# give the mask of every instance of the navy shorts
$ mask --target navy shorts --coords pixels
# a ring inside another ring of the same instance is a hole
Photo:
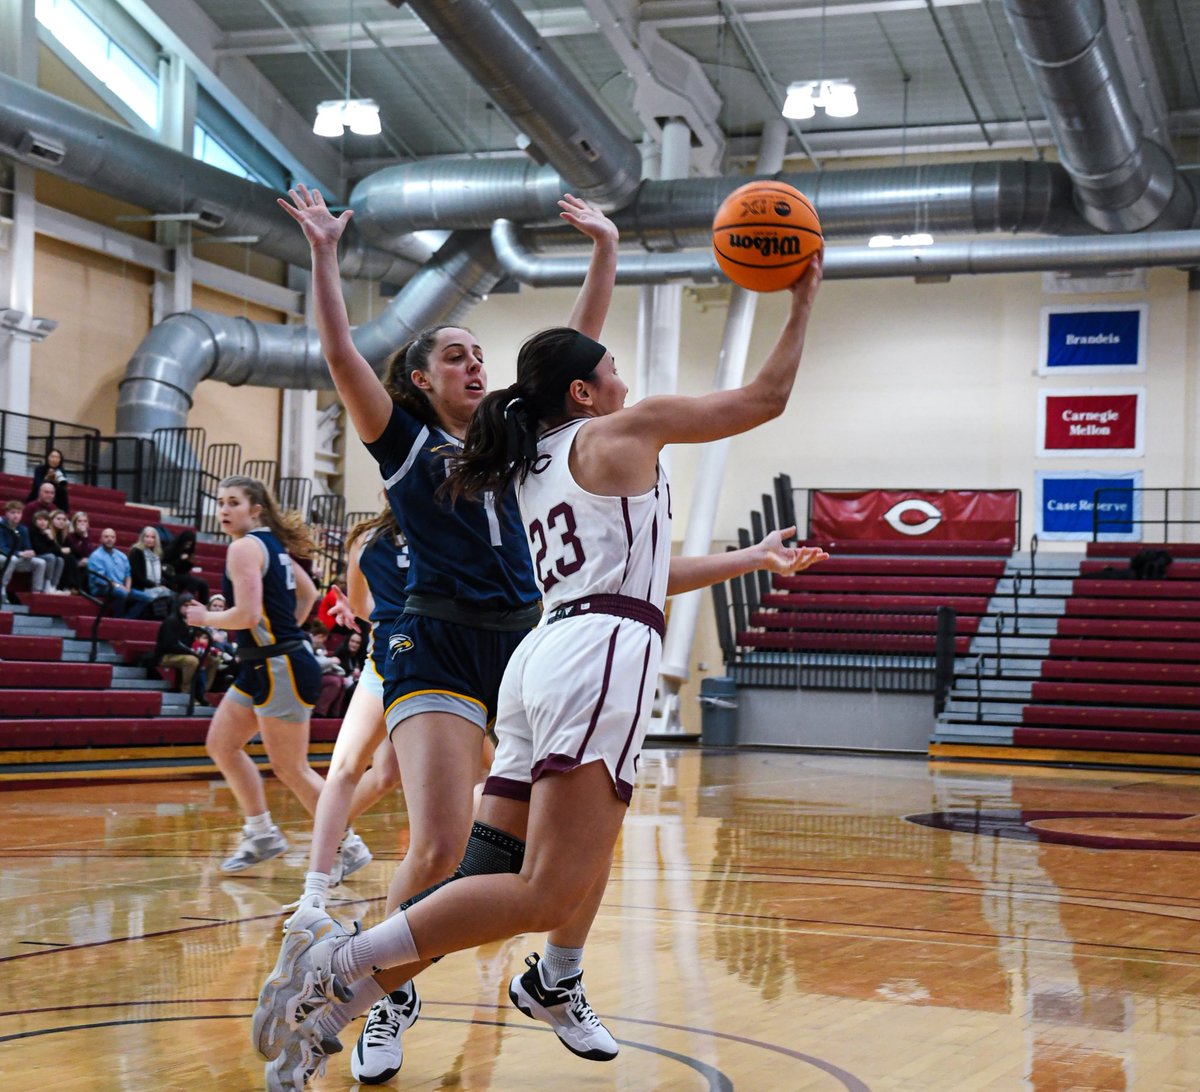
[[[312,652],[297,651],[241,665],[238,675],[226,695],[227,699],[245,706],[252,706],[258,715],[296,722],[307,721],[320,695],[322,686],[322,672]]]
[[[462,717],[484,729],[494,720],[500,682],[510,657],[527,633],[490,630],[422,615],[404,614],[393,625],[390,633],[378,632],[376,652],[384,667],[384,704],[389,734],[403,719],[426,712],[448,712]]]

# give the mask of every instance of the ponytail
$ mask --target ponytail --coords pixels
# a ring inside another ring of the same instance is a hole
[[[476,409],[467,432],[464,447],[442,489],[453,500],[459,497],[477,498],[487,491],[500,495],[516,478],[524,482],[538,457],[537,438],[544,425],[568,415],[567,397],[571,384],[577,379],[590,380],[607,351],[604,346],[572,328],[556,327],[532,335],[522,344],[517,361],[517,382],[508,388],[487,395]]]
[[[531,396],[523,392],[519,383],[486,395],[472,417],[465,439],[462,453],[456,457],[446,482],[440,487],[453,502],[460,497],[476,500],[485,493],[502,494],[517,476],[524,481],[537,456],[538,417],[533,413]]]
[[[348,555],[355,543],[361,538],[371,541],[380,534],[385,533],[394,535],[400,532],[393,512],[390,507],[385,507],[380,513],[373,517],[356,523],[348,532],[345,542],[345,549]]]

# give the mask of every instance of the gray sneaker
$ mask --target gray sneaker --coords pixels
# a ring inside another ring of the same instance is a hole
[[[267,1092],[291,1092],[304,1088],[311,1077],[324,1075],[327,1055],[342,1051],[341,1042],[335,1038],[315,1039],[301,1032],[291,1032],[280,1053],[264,1067],[264,1081]]]
[[[247,827],[243,827],[241,843],[232,855],[222,862],[220,867],[223,872],[239,872],[278,856],[288,849],[288,841],[273,823],[270,830],[261,834],[255,834]]]
[[[330,879],[329,883],[331,887],[339,885],[343,880],[369,863],[373,858],[370,850],[358,835],[351,828],[343,838],[330,871]]]
[[[268,979],[260,992],[253,1023],[255,1046],[271,1061],[287,1043],[282,1028],[309,1029],[332,1008],[335,1000],[346,1002],[351,998],[353,992],[332,974],[331,965],[333,954],[348,938],[327,930],[321,940],[308,930],[292,930],[285,937],[275,972]]]
[[[329,974],[328,964],[334,946],[322,942],[349,937],[358,931],[358,922],[351,931],[328,914],[318,896],[303,898],[288,923],[277,961],[261,991],[252,1022],[252,1040],[255,1050],[273,1062],[289,1043],[289,1029],[311,1026],[331,1005],[330,994],[346,1001],[351,994]],[[310,955],[318,947],[324,954],[324,963],[313,967]]]

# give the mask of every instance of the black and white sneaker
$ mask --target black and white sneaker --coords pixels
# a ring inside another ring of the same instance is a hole
[[[526,958],[527,971],[511,980],[509,994],[512,1003],[528,1016],[548,1024],[566,1048],[576,1055],[590,1060],[607,1061],[617,1057],[619,1045],[593,1011],[586,998],[582,984],[582,970],[548,987],[543,981],[539,954],[534,953]]]
[[[378,1001],[372,1006],[351,1057],[351,1071],[353,1078],[363,1084],[378,1084],[388,1081],[400,1070],[403,1059],[401,1035],[415,1023],[420,1013],[421,1003],[414,983],[411,981]]]

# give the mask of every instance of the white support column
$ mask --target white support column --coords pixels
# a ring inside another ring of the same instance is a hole
[[[152,322],[156,324],[171,314],[191,310],[193,299],[194,264],[190,222],[160,222],[156,228],[156,241],[170,251],[171,271],[166,273],[156,273],[152,291]],[[162,57],[159,66],[161,111],[159,129],[159,141],[172,148],[188,154],[192,152],[196,95],[195,80],[180,54],[172,53]]]
[[[315,477],[318,424],[317,392],[287,389],[283,391],[279,455],[280,477],[303,477],[311,480]],[[289,272],[290,287],[297,288],[303,281],[305,289],[305,323],[314,325],[312,298],[306,274],[292,268]]]
[[[18,310],[30,317],[34,312],[33,286],[35,246],[35,221],[34,172],[31,168],[13,164],[11,195],[0,194],[0,215],[8,222],[0,224],[0,233],[8,239],[7,246],[0,244],[0,307]],[[28,83],[36,83],[38,47],[33,0],[0,0],[0,71]],[[31,342],[0,334],[0,409],[19,414],[29,414],[31,377]],[[4,456],[3,471],[24,474],[28,471],[23,455]],[[23,437],[6,435],[5,448],[24,448]]]
[[[639,344],[644,336],[645,351],[639,350],[639,360],[644,359],[646,363],[646,395],[674,394],[678,389],[678,378],[683,288],[681,284],[652,285],[642,297],[643,307],[639,309]],[[663,125],[663,139],[659,177],[663,180],[688,177],[690,166],[691,132],[685,121],[673,117]],[[670,471],[670,451],[664,450],[661,460],[666,471]]]
[[[689,663],[700,606],[705,592],[697,590],[673,597],[669,626],[665,636],[654,722],[651,728],[653,734],[683,734],[679,713],[679,689],[690,676]],[[726,438],[705,445],[701,453],[682,550],[683,556],[700,556],[710,551],[730,440]],[[714,390],[734,389],[742,384],[758,297],[756,293],[733,286],[713,386]],[[774,174],[782,168],[787,132],[786,124],[780,118],[769,121],[764,128],[757,168],[759,174]]]

